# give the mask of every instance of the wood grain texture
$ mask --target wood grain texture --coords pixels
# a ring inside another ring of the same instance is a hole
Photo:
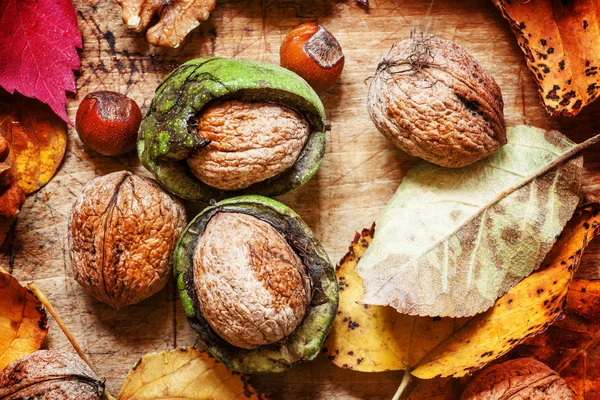
[[[438,1],[427,18],[428,0],[372,0],[368,11],[356,5],[354,0],[221,0],[211,18],[190,36],[187,44],[177,51],[154,48],[146,43],[143,34],[130,33],[122,25],[119,8],[114,1],[74,0],[84,41],[81,71],[77,79],[78,94],[70,98],[67,112],[73,121],[78,103],[88,92],[101,89],[118,91],[134,98],[145,112],[159,81],[177,65],[190,59],[212,54],[278,63],[278,48],[286,33],[298,24],[313,21],[323,24],[336,36],[344,50],[346,65],[340,81],[322,96],[332,128],[328,135],[327,153],[318,175],[296,192],[279,198],[297,211],[311,227],[335,263],[345,253],[355,231],[370,226],[398,185],[410,161],[376,130],[366,110],[367,79],[373,74],[379,61],[392,45],[430,23],[430,32],[456,42],[468,49],[495,77],[504,95],[506,120],[509,125],[525,123],[545,128],[557,128],[578,143],[600,130],[600,103],[591,104],[574,119],[549,117],[540,104],[536,87],[509,27],[490,2],[478,0]],[[143,302],[116,312],[87,295],[72,278],[66,247],[66,222],[71,206],[82,187],[95,176],[124,169],[148,175],[134,155],[118,158],[103,157],[85,149],[71,128],[67,155],[57,175],[45,188],[28,198],[11,237],[1,251],[0,262],[22,281],[35,280],[45,292],[92,360],[113,394],[117,393],[130,367],[145,353],[195,344],[196,340],[187,324],[173,285]],[[322,357],[312,363],[299,366],[284,374],[253,377],[252,383],[271,394],[273,399],[391,399],[401,379],[402,372],[367,374],[338,369]],[[585,185],[587,190],[599,189],[600,147],[586,152]],[[70,350],[70,345],[52,321],[47,347]],[[597,265],[599,247],[595,252],[585,254],[591,265]],[[189,206],[191,213],[199,210],[199,206]]]

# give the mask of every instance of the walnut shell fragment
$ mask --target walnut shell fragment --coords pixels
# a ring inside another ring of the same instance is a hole
[[[135,175],[125,170],[94,179],[84,187],[72,209],[68,225],[68,240],[72,266],[76,280],[92,296],[116,309],[136,303],[160,291],[167,283],[171,270],[171,254],[176,242],[186,223],[184,206],[165,192],[153,181]]]
[[[506,143],[506,131],[503,112],[503,102],[500,89],[491,75],[470,55],[461,47],[450,41],[434,37],[426,38],[411,38],[394,45],[379,65],[369,88],[368,109],[372,120],[380,132],[392,140],[395,145],[409,154],[442,166],[456,168],[468,165],[489,155]]]
[[[177,48],[182,44],[188,34],[202,22],[208,19],[216,4],[216,0],[117,0],[122,9],[122,16],[123,22],[131,31],[142,32],[149,27],[155,15],[159,18],[158,22],[147,30],[146,38],[149,43],[155,46]]]
[[[544,400],[548,399],[559,400],[569,400],[574,398],[573,394],[563,379],[554,371],[542,363],[532,358],[521,358],[504,362],[487,368],[469,383],[462,395],[460,400]]]
[[[7,368],[0,372],[0,400],[25,400],[29,399],[46,400],[103,400],[104,383],[79,357],[74,354],[62,352],[45,350],[40,350],[10,364]]]

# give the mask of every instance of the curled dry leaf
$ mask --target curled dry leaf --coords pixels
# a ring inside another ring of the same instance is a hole
[[[11,227],[16,220],[16,218],[26,199],[24,192],[17,184],[13,182],[13,178],[12,167],[6,161],[9,154],[9,148],[8,141],[2,136],[0,136],[0,245],[2,245],[6,238]]]
[[[208,19],[216,4],[216,0],[169,0],[165,1],[145,0],[117,0],[122,8],[122,18],[125,25],[130,29],[136,32],[141,32],[147,29],[155,15],[159,18],[158,22],[147,31],[146,38],[149,43],[155,46],[175,48],[179,47],[187,35],[203,21]]]
[[[365,293],[362,302],[371,305],[390,305],[403,314],[427,316],[468,317],[484,311],[491,307],[499,296],[503,295],[539,266],[578,205],[583,159],[575,154],[599,138],[577,146],[561,133],[524,126],[508,129],[508,144],[487,158],[461,169],[447,169],[423,162],[418,164],[407,173],[397,191],[376,221],[378,232],[356,269],[363,282]]]
[[[60,164],[65,154],[67,138],[67,125],[53,114],[49,108],[38,101],[16,94],[12,96],[0,96],[0,134],[8,141],[10,149],[9,161],[15,181],[27,195],[31,194],[47,184],[54,175]]]
[[[600,362],[600,281],[574,280],[568,294],[565,317],[548,328],[546,332],[527,341],[512,352],[510,356],[523,357],[534,357],[558,372],[575,394],[578,399],[593,399],[600,398],[600,370],[598,366]],[[598,230],[597,221],[593,229]]]
[[[584,106],[597,99],[600,81],[598,70],[600,66],[600,26],[598,22],[600,15],[600,9],[594,0],[561,1],[524,1],[492,0],[509,23],[526,58],[528,66],[539,86],[539,92],[544,105],[551,115],[575,116]]]
[[[37,297],[27,289],[21,286],[17,280],[0,267],[0,370],[4,369],[10,363],[39,349],[46,338],[48,330],[46,313]]]
[[[359,303],[362,292],[361,282],[354,269],[358,260],[364,253],[372,239],[373,231],[366,230],[356,237],[350,248],[350,252],[343,258],[337,273],[340,290],[340,299],[338,313],[325,346],[329,359],[339,367],[366,372],[374,372],[390,370],[407,370],[419,379],[430,379],[436,377],[461,377],[505,354],[527,338],[545,330],[561,313],[573,272],[587,243],[598,233],[589,227],[599,224],[598,204],[593,204],[577,211],[544,263],[543,268],[530,275],[497,301],[491,309],[474,317],[461,319],[421,317],[399,314],[392,307],[370,306]]]
[[[129,373],[124,382],[117,400],[135,399],[140,400],[153,400],[157,398],[174,398],[182,400],[208,400],[217,399],[221,400],[236,399],[266,399],[266,397],[258,394],[253,387],[248,384],[246,376],[229,370],[222,364],[204,352],[199,351],[193,348],[169,350],[159,353],[151,353],[142,357]]]
[[[75,354],[45,350],[40,350],[14,362],[0,373],[0,400],[20,400],[25,399],[48,400],[103,400],[104,382]]]
[[[485,369],[470,382],[461,396],[461,400],[542,400],[546,399],[561,400],[571,400],[573,394],[563,379],[554,371],[544,364],[531,358],[519,358],[494,365]]]

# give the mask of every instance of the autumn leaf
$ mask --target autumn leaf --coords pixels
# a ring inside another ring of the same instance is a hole
[[[587,244],[598,232],[595,228],[600,221],[599,204],[590,204],[577,211],[543,264],[543,268],[530,275],[497,301],[489,311],[471,318],[454,319],[410,316],[397,313],[392,307],[368,306],[359,303],[362,292],[361,280],[353,270],[372,240],[372,231],[366,230],[356,237],[350,248],[350,252],[342,259],[337,273],[340,291],[339,309],[330,334],[324,346],[329,359],[339,367],[366,372],[374,372],[390,370],[406,370],[419,379],[431,379],[437,377],[460,377],[482,367],[491,361],[505,354],[527,338],[543,331],[560,315],[572,275]]]
[[[534,357],[558,372],[576,394],[578,399],[595,399],[600,398],[600,336],[600,280],[574,280],[568,293],[565,318],[550,326],[546,332],[528,340],[522,345],[516,348],[509,356],[514,357]],[[600,229],[597,223],[591,227],[596,230]]]
[[[598,68],[600,64],[600,26],[597,21],[600,17],[600,9],[594,0],[560,1],[522,1],[492,0],[508,22],[519,44],[525,55],[528,66],[539,87],[539,92],[544,105],[551,115],[574,116],[585,106],[597,98],[600,81]]]
[[[46,313],[37,297],[27,289],[21,286],[18,281],[0,267],[0,370],[15,361],[39,349],[46,338],[48,330]]]
[[[229,370],[217,360],[206,353],[192,348],[187,348],[147,354],[135,365],[126,378],[118,396],[118,400],[134,399],[139,400],[152,400],[158,398],[176,398],[182,400],[207,400],[218,399],[222,400],[235,399],[267,399],[259,394],[247,383],[247,376]]]
[[[78,30],[76,10],[70,0],[5,0],[0,3],[0,85],[10,93],[18,92],[28,97],[37,99],[47,104],[65,122],[69,122],[66,112],[66,91],[75,92],[76,88],[73,70],[78,70],[80,63],[76,48],[82,48],[82,41]]]
[[[56,172],[65,154],[67,138],[67,125],[54,115],[48,107],[35,100],[18,95],[0,95],[0,133],[9,143],[10,150],[9,161],[15,181],[27,195],[33,193],[49,182]]]
[[[400,313],[425,316],[469,317],[489,309],[495,301],[538,267],[578,204],[583,158],[574,155],[593,142],[576,145],[559,132],[520,126],[507,130],[508,144],[486,159],[459,169],[448,169],[425,162],[419,163],[407,173],[397,191],[376,221],[378,232],[356,269],[363,282],[365,292],[362,302],[371,305],[390,305]]]
[[[406,398],[406,400],[455,400],[460,398],[464,385],[460,380],[451,378],[433,378],[435,379],[419,381],[415,387]]]

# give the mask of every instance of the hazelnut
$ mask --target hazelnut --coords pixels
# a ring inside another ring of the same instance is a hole
[[[501,91],[492,76],[464,49],[453,42],[435,37],[427,38],[410,38],[395,45],[379,65],[369,88],[368,101],[368,110],[372,120],[380,132],[392,140],[395,145],[407,153],[441,166],[456,168],[466,166],[491,154],[507,142],[503,111],[503,103]]]
[[[283,41],[280,50],[280,65],[296,73],[308,82],[317,93],[327,90],[337,81],[341,74],[344,66],[344,56],[340,45],[334,36],[322,26],[314,23],[305,23],[290,31]]]
[[[310,124],[298,113],[287,107],[265,102],[247,102],[232,100],[205,108],[199,119],[198,134],[211,142],[207,146],[191,154],[186,160],[191,170],[201,181],[215,188],[226,190],[239,190],[272,177],[286,170],[295,163],[311,132]]]
[[[207,224],[205,232],[199,240],[194,253],[194,283],[198,296],[199,303],[206,320],[217,334],[234,346],[249,349],[281,341],[292,333],[302,321],[311,299],[311,284],[303,263],[281,234],[270,224],[248,214],[222,212],[214,216]]]
[[[573,393],[563,379],[553,370],[544,364],[532,358],[519,358],[494,365],[485,369],[470,382],[461,396],[461,400],[541,400],[545,399],[570,400],[574,398]]]
[[[81,140],[87,147],[103,155],[110,156],[116,156],[124,154],[134,149],[137,137],[137,133],[142,119],[142,115],[139,107],[136,102],[124,95],[109,91],[96,91],[88,94],[79,105],[76,116],[76,129]]]
[[[92,296],[118,310],[124,306],[136,303],[158,292],[166,285],[171,273],[171,254],[179,235],[185,227],[186,220],[183,205],[165,192],[153,181],[123,171],[96,178],[86,185],[73,206],[68,224],[68,241],[72,266],[76,280]]]

